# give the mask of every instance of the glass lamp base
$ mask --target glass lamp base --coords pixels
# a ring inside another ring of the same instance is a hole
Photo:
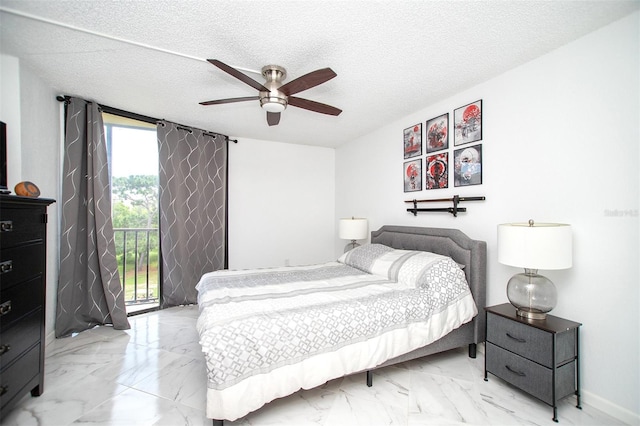
[[[542,320],[546,319],[547,313],[541,312],[534,312],[525,310],[517,309],[516,310],[516,314],[521,317],[529,319],[538,320]]]
[[[356,240],[351,240],[351,242],[345,246],[344,251],[345,253],[355,248],[360,246],[361,245],[357,243]]]
[[[509,281],[507,287],[507,296],[511,304],[517,308],[517,315],[525,318],[538,320],[545,319],[548,312],[552,310],[557,304],[557,292],[555,287],[549,279],[537,273],[537,270],[531,269],[525,269],[525,273],[515,274]]]

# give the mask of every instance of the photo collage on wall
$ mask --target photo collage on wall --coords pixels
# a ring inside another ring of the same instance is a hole
[[[453,151],[450,157],[449,144],[450,125],[448,112],[426,121],[424,128],[425,153],[423,170],[423,145],[422,122],[404,129],[403,136],[405,161],[403,168],[404,192],[412,192],[426,190],[449,188],[450,158],[453,163],[453,179],[455,187],[475,185],[482,184],[482,143],[472,144],[482,140],[482,99],[474,102],[455,109],[453,113]]]

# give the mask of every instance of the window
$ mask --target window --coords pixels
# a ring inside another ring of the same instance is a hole
[[[158,221],[158,144],[155,124],[107,113],[103,113],[111,179],[112,203],[112,216],[117,257],[121,282],[124,292],[128,315],[158,308],[160,297],[160,263]]]

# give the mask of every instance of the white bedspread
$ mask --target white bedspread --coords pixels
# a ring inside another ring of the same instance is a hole
[[[208,369],[207,418],[235,420],[277,398],[289,395],[301,389],[310,389],[338,377],[373,368],[388,360],[433,342],[473,318],[477,310],[462,271],[451,259],[425,252],[412,252],[369,245],[348,253],[336,262],[318,265],[243,271],[218,271],[204,275],[198,284],[200,315],[197,326]]]

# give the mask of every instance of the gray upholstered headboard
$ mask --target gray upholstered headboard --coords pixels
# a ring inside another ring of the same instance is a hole
[[[371,232],[371,242],[386,245],[398,249],[427,251],[448,256],[458,263],[465,265],[464,271],[479,312],[475,322],[475,333],[478,341],[484,341],[484,314],[483,309],[486,304],[486,273],[487,251],[486,242],[472,239],[459,230],[453,229],[400,226],[383,226],[379,230]]]

